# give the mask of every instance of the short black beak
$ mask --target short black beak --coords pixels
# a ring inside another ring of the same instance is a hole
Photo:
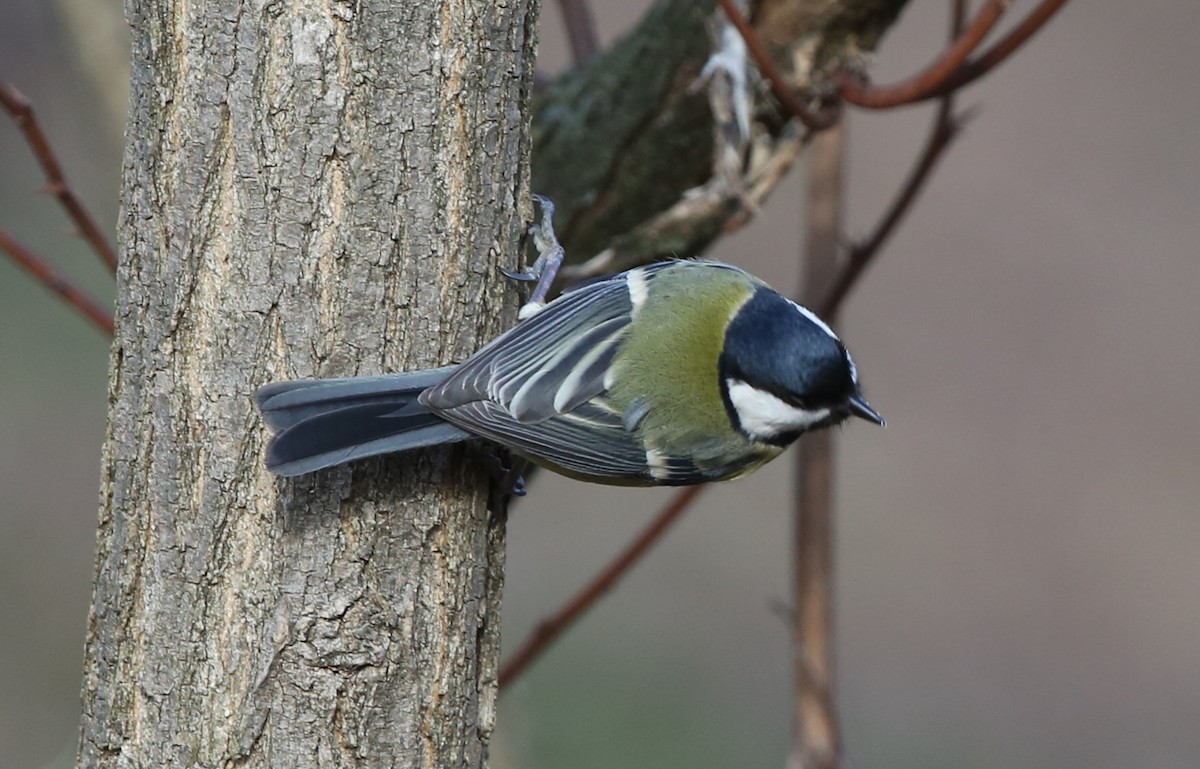
[[[885,426],[885,420],[858,392],[850,397],[849,404],[851,413],[855,416],[874,423],[880,426]]]

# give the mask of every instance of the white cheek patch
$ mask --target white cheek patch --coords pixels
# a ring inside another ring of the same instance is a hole
[[[735,379],[727,379],[726,384],[729,398],[744,433],[753,439],[767,441],[774,439],[781,435],[800,432],[829,417],[832,411],[827,408],[808,410],[789,404],[769,393],[755,388],[745,382]]]

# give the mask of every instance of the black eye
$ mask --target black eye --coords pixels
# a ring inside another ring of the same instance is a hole
[[[793,407],[807,411],[816,410],[811,398],[807,397],[798,397],[792,394],[783,393],[779,396],[784,402]]]

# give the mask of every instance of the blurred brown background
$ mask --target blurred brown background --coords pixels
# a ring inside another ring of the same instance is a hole
[[[852,424],[839,440],[839,688],[851,763],[859,767],[1188,767],[1200,766],[1200,347],[1200,105],[1194,52],[1200,5],[1162,0],[1133,4],[1076,0],[1024,51],[962,98],[981,109],[888,250],[853,298],[840,325],[888,429]],[[788,751],[790,720],[787,634],[778,608],[788,600],[790,463],[785,458],[749,479],[711,490],[646,563],[504,697],[494,755],[495,767],[780,767]],[[93,556],[99,449],[104,425],[107,342],[7,262],[0,259],[0,736],[0,767],[66,767],[74,760],[81,660]],[[68,3],[119,19],[118,0],[5,0],[0,35],[0,75],[33,98],[78,189],[106,224],[115,221],[122,108],[106,109],[105,82],[123,82],[123,72],[73,48],[59,13]],[[609,557],[668,495],[589,487],[543,475],[511,520],[504,631],[510,646]],[[113,292],[99,264],[70,233],[11,124],[0,125],[0,222],[109,301]],[[929,121],[927,108],[883,114],[851,114],[848,234],[866,233],[909,167]],[[801,183],[798,173],[755,224],[723,244],[715,256],[745,265],[782,289],[796,287]],[[887,39],[873,73],[887,83],[916,70],[943,44],[945,4],[918,0]],[[606,40],[630,25],[645,2],[594,2]],[[566,61],[554,3],[544,13],[543,63],[551,71]]]

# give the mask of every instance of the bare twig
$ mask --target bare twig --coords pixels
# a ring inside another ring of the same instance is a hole
[[[990,48],[975,59],[964,64],[945,82],[935,95],[942,95],[962,87],[984,75],[1015,52],[1036,33],[1066,4],[1067,0],[1043,0],[1043,2],[1005,36]]]
[[[117,254],[78,197],[70,186],[47,138],[39,125],[29,100],[10,84],[0,83],[0,104],[10,115],[18,126],[42,168],[48,182],[47,189],[56,196],[89,244],[111,270],[115,273],[117,266]]]
[[[567,35],[574,65],[580,66],[595,56],[599,51],[599,44],[589,0],[559,0],[559,5]]]
[[[788,764],[791,769],[836,769],[841,763],[841,740],[837,709],[832,695],[834,679],[833,640],[833,573],[832,436],[825,431],[804,436],[799,445],[796,462],[797,492],[793,515],[793,591],[794,603],[792,641],[794,704],[794,742]],[[826,292],[836,272],[842,227],[845,131],[839,126],[815,136],[809,154],[805,252],[801,300],[810,306]]]
[[[816,113],[800,102],[789,85],[764,49],[755,32],[732,0],[718,0],[726,15],[744,40],[761,73],[771,86],[773,92],[786,109],[810,130],[819,131],[828,128],[836,123],[840,115],[840,106],[835,103]]]
[[[502,667],[499,676],[499,685],[502,690],[523,673],[532,660],[538,656],[554,641],[584,612],[589,608],[638,562],[669,526],[683,514],[707,486],[699,485],[681,489],[630,544],[596,577],[555,614],[542,621]]]
[[[870,236],[850,248],[848,256],[835,277],[826,295],[814,304],[817,313],[830,320],[835,318],[842,304],[868,266],[914,203],[937,164],[970,116],[953,116],[952,93],[942,97],[932,129],[920,156],[900,190]]]
[[[112,336],[115,330],[111,313],[102,307],[98,302],[87,295],[66,277],[15,239],[5,229],[0,229],[0,250],[7,254],[18,264],[34,276],[39,282],[58,295],[66,302],[108,335]]]
[[[951,43],[939,57],[922,72],[902,82],[886,86],[871,86],[850,75],[843,75],[838,80],[842,98],[851,104],[872,109],[886,109],[923,100],[935,95],[956,72],[992,29],[1010,4],[1012,0],[988,0],[969,27]]]
[[[967,4],[967,0],[951,0],[951,19],[949,36],[951,40],[961,37],[966,25]]]

